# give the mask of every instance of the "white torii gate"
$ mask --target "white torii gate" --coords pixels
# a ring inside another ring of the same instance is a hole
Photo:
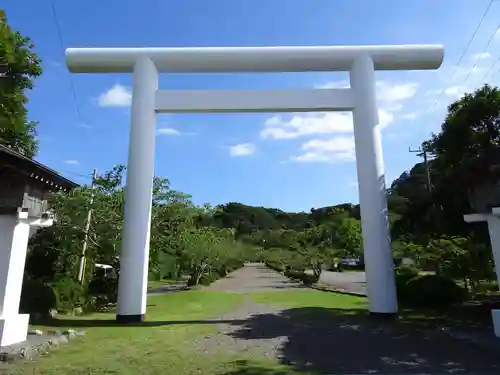
[[[143,321],[146,310],[152,183],[154,173],[155,113],[283,112],[352,111],[353,115],[357,169],[368,295],[370,312],[374,314],[397,314],[397,304],[389,229],[381,139],[375,89],[375,70],[419,70],[440,68],[444,55],[444,47],[439,45],[405,45],[400,46],[322,46],[300,47],[220,47],[198,48],[70,48],[66,50],[66,60],[70,71],[76,73],[116,73],[133,72],[133,82],[130,139],[125,198],[125,218],[123,248],[121,252],[117,320],[123,322]],[[351,89],[318,89],[258,91],[224,90],[204,91],[188,90],[164,91],[158,90],[158,72],[303,72],[308,71],[350,71]]]

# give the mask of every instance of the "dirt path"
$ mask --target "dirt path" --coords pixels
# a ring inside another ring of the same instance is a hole
[[[248,295],[244,304],[236,310],[212,320],[218,329],[217,333],[206,336],[195,344],[201,355],[212,355],[221,351],[236,356],[274,359],[295,369],[318,374],[500,374],[500,347],[485,350],[466,342],[453,339],[439,331],[420,331],[404,323],[382,323],[369,318],[365,311],[305,306],[297,308],[286,308],[253,302]],[[206,288],[212,290],[243,293],[294,290],[301,287],[261,264],[250,264]]]

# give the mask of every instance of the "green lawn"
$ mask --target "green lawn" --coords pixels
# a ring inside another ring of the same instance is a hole
[[[149,280],[148,283],[148,289],[156,289],[173,284],[177,284],[182,282],[184,280]]]
[[[326,292],[307,289],[301,289],[303,290],[269,293],[256,293],[251,295],[252,300],[258,303],[260,303],[283,306],[289,308],[312,307],[326,308],[347,309],[367,309],[367,302],[366,298],[358,297],[336,293]]]
[[[273,375],[296,374],[291,369],[268,359],[252,357],[251,353],[229,354],[222,352],[215,355],[203,356],[192,342],[212,332],[217,332],[215,326],[204,319],[218,316],[237,307],[246,297],[241,294],[236,294],[205,291],[188,291],[184,292],[148,298],[147,323],[141,326],[113,326],[114,312],[93,314],[85,317],[66,318],[51,326],[37,327],[43,330],[73,328],[86,331],[86,335],[51,351],[50,355],[39,358],[35,362],[17,364],[13,374],[40,375],[96,375],[109,374],[132,375],[142,374],[175,375],[201,374],[208,375]],[[348,296],[309,290],[253,294],[249,296],[256,302],[289,307],[319,307],[344,309],[365,309],[365,299]]]
[[[307,319],[312,322],[323,320],[335,322],[351,317],[361,324],[365,321],[367,302],[364,298],[307,289],[298,289],[293,291],[255,293],[246,295],[198,290],[170,294],[148,298],[147,322],[137,326],[118,326],[114,324],[115,312],[97,313],[89,316],[61,318],[51,325],[35,327],[44,330],[73,328],[86,331],[86,335],[51,351],[48,355],[29,363],[17,363],[13,371],[14,375],[88,375],[118,374],[129,375],[143,374],[148,375],[189,375],[193,374],[216,375],[281,375],[297,373],[273,360],[261,358],[249,351],[228,353],[221,349],[204,356],[195,343],[202,341],[204,336],[218,331],[208,319],[219,316],[238,307],[247,297],[257,303],[288,308],[280,319]],[[409,324],[417,329],[419,324],[432,325],[450,324],[454,320],[441,312],[401,310],[401,324]]]

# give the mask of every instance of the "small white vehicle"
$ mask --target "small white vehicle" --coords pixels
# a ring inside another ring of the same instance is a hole
[[[95,266],[94,273],[96,277],[104,277],[102,278],[114,277],[116,276],[116,272],[114,268],[110,265],[106,264],[100,264],[96,263]]]

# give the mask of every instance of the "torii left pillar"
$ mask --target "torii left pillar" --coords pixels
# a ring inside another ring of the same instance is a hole
[[[487,222],[493,256],[494,265],[498,283],[500,286],[500,274],[499,270],[500,264],[500,206],[492,209],[492,213],[476,214],[472,214],[464,215],[464,220],[468,223]],[[492,309],[492,319],[494,328],[494,332],[497,337],[500,337],[500,309]]]

